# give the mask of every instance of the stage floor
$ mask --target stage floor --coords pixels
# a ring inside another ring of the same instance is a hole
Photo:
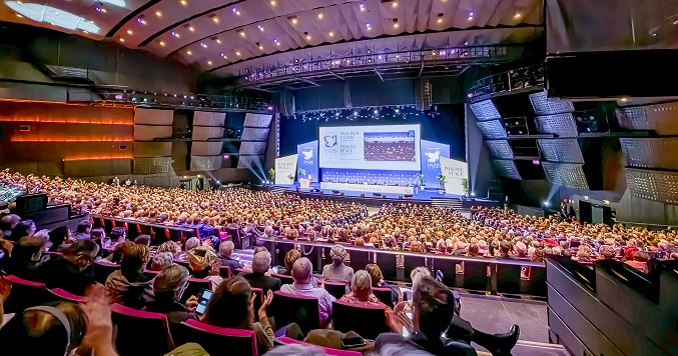
[[[413,194],[413,200],[428,201],[435,199],[450,199],[461,200],[463,196],[452,194],[440,194],[437,189],[424,189],[426,190],[419,189],[418,193]],[[365,194],[366,198],[372,197],[372,193],[367,193],[345,190],[339,190],[347,196],[352,197],[360,197],[361,194]],[[299,185],[297,182],[293,185],[275,185],[275,187],[283,188],[287,191],[294,192]],[[321,185],[318,183],[311,183],[311,189],[319,189]],[[487,199],[476,198],[476,201],[483,202],[491,202]],[[391,193],[385,195],[391,198],[397,197],[397,194]],[[307,193],[311,190],[310,189],[302,189],[299,191]],[[330,190],[325,190],[325,194],[332,194]]]

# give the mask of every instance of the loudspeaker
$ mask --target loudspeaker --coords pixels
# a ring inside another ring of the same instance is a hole
[[[432,87],[428,78],[422,78],[415,81],[415,103],[417,110],[428,110],[432,105]]]

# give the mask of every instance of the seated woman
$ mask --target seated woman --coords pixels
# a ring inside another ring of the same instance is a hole
[[[257,338],[259,354],[262,354],[273,348],[276,337],[285,335],[298,340],[302,340],[303,336],[297,324],[291,324],[274,333],[267,316],[267,309],[271,304],[274,294],[269,290],[256,314],[259,322],[254,321],[255,315],[253,305],[255,297],[252,293],[250,285],[244,278],[238,276],[226,280],[220,284],[210,299],[206,307],[203,322],[210,325],[228,328],[251,330],[255,332]]]
[[[401,331],[401,326],[394,316],[393,310],[388,306],[381,302],[372,292],[372,279],[369,273],[364,270],[359,270],[353,275],[351,286],[351,292],[341,297],[340,301],[351,303],[373,305],[385,308],[386,322],[394,331]]]
[[[8,273],[27,280],[38,280],[38,267],[41,262],[43,249],[47,240],[39,233],[32,236],[28,236],[21,238],[18,242],[14,244],[12,251],[6,266],[4,270]]]
[[[113,272],[108,276],[105,285],[109,290],[114,292],[113,298],[122,304],[132,308],[139,309],[143,307],[147,301],[152,299],[152,296],[150,279],[142,273],[144,267],[148,261],[149,257],[149,248],[145,245],[136,244],[132,242],[131,244],[127,244],[122,251],[122,256],[120,264],[120,269]]]
[[[390,285],[383,280],[383,274],[379,266],[375,264],[367,264],[364,269],[369,273],[372,280],[372,288],[389,288],[391,291],[391,297],[394,303],[398,303],[400,299],[400,292],[399,288]]]
[[[145,310],[165,314],[170,322],[175,323],[180,323],[189,319],[198,319],[194,311],[197,304],[197,300],[195,296],[191,296],[187,301],[185,306],[179,303],[179,302],[188,284],[189,274],[188,269],[182,266],[174,264],[160,271],[153,281],[153,286],[154,300],[146,304]]]
[[[151,262],[150,266],[152,271],[161,271],[165,268],[171,266],[174,262],[172,253],[168,252],[160,252],[155,255]]]
[[[340,245],[336,245],[331,248],[330,255],[333,262],[323,267],[322,275],[327,282],[350,283],[353,277],[354,272],[352,268],[344,264],[344,260],[347,256],[347,252],[344,246]]]
[[[156,253],[166,252],[170,252],[174,258],[180,255],[182,251],[180,245],[173,241],[167,241],[163,243],[157,248]]]
[[[189,264],[190,273],[192,277],[200,279],[205,279],[210,281],[210,289],[214,291],[218,285],[222,283],[223,279],[220,275],[221,260],[217,258],[216,253],[210,246],[200,246],[189,251],[188,250],[187,256]]]
[[[288,251],[285,256],[284,261],[285,268],[279,268],[278,270],[278,274],[289,276],[291,276],[292,267],[295,261],[299,259],[301,257],[301,253],[296,249],[291,249],[293,250]]]

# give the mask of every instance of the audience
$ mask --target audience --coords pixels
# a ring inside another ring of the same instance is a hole
[[[237,269],[241,269],[244,267],[238,260],[231,258],[232,253],[234,249],[234,244],[230,241],[223,241],[219,247],[219,254],[218,256],[221,260],[221,266],[229,268],[231,275],[233,276],[237,274]]]
[[[318,298],[318,303],[321,327],[324,327],[332,313],[332,302],[336,299],[323,288],[318,288],[311,284],[313,276],[312,264],[308,258],[302,257],[297,260],[293,265],[291,274],[294,280],[293,284],[286,284],[281,287],[280,291],[289,294],[307,296]]]
[[[149,250],[148,246],[134,243],[124,246],[119,269],[111,273],[106,280],[105,285],[113,294],[112,299],[124,305],[137,309],[141,309],[148,301],[152,300],[152,286],[149,278],[142,273],[144,267],[147,263],[149,259]]]
[[[99,250],[99,246],[94,242],[90,240],[79,240],[62,250],[62,255],[55,259],[48,260],[40,265],[38,269],[39,279],[46,284],[48,288],[60,288],[71,293],[78,295],[83,295],[88,286],[94,282],[93,270],[91,266]]]
[[[192,295],[184,306],[179,302],[188,284],[189,274],[188,270],[182,266],[174,264],[162,269],[154,279],[152,283],[154,297],[153,301],[146,303],[145,310],[165,314],[170,322],[175,323],[180,323],[189,319],[198,319],[194,311],[197,304],[197,298]]]
[[[271,261],[271,256],[269,252],[262,251],[255,254],[252,260],[252,272],[243,274],[242,277],[247,280],[251,287],[263,289],[264,294],[270,290],[276,291],[280,290],[282,284],[280,279],[278,278],[267,276],[265,274],[269,269]]]
[[[347,252],[345,247],[341,245],[334,245],[330,251],[330,255],[333,263],[324,266],[322,273],[324,279],[329,282],[350,283],[353,277],[354,272],[352,268],[345,265],[344,261],[347,255]]]

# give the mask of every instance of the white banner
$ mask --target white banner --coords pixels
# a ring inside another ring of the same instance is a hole
[[[462,180],[464,179],[468,180],[468,166],[466,162],[456,160],[444,157],[440,157],[440,162],[442,174],[445,176],[445,190],[447,194],[452,194],[461,195],[466,194],[462,187]]]
[[[380,185],[368,184],[355,184],[345,183],[325,182],[321,182],[321,189],[327,189],[331,190],[365,192],[371,193],[375,193],[408,194],[413,194],[413,187],[395,186]]]
[[[294,179],[296,175],[297,167],[297,162],[298,154],[288,156],[275,159],[275,184],[290,185],[294,183]]]

